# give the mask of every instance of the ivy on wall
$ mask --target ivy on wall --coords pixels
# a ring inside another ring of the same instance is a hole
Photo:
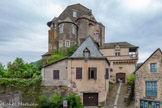
[[[53,54],[49,57],[47,58],[46,63],[47,64],[51,64],[58,61],[68,57],[72,56],[73,53],[77,50],[78,46],[76,45],[74,45],[68,48],[63,49],[59,49],[55,50]]]

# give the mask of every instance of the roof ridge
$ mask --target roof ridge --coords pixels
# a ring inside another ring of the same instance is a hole
[[[74,6],[75,5],[79,5],[85,8],[90,11],[92,10],[79,3],[75,3],[77,4],[68,5],[67,7]]]
[[[159,50],[161,53],[162,55],[161,49],[159,48],[157,49],[147,58],[137,70],[135,70],[135,72],[141,68],[153,55]]]

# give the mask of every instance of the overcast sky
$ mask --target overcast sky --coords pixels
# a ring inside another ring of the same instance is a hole
[[[139,46],[139,62],[143,62],[147,58],[158,48],[162,48],[162,0],[0,0],[0,62],[6,65],[9,61],[13,61],[17,57],[21,57],[27,62],[35,61],[41,59],[41,55],[48,51],[48,32],[49,28],[47,27],[46,23],[55,17],[59,16],[64,9],[69,5],[79,3],[83,5],[92,10],[93,14],[98,22],[102,22],[105,26],[105,30],[106,42],[113,42],[126,41],[134,45]]]

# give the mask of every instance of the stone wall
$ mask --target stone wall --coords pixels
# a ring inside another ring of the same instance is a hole
[[[34,104],[36,106],[33,108],[37,108],[38,107],[39,97],[42,93],[43,94],[48,98],[52,96],[54,94],[61,94],[62,97],[67,96],[72,93],[72,89],[64,86],[59,86],[55,87],[57,86],[50,87],[46,86],[42,86],[38,89],[33,89],[36,87],[32,86],[27,89],[27,92],[23,92],[25,91],[18,88],[9,88],[5,86],[0,86],[0,107],[1,108],[1,106],[3,106],[7,108],[29,108],[29,105],[28,107],[22,105],[22,104],[27,105],[27,104],[30,105],[29,104],[33,107]],[[19,104],[19,106],[15,106],[17,105]]]

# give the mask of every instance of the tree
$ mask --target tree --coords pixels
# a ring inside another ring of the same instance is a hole
[[[9,71],[9,76],[7,77],[14,78],[32,78],[34,74],[34,78],[36,75],[40,75],[40,71],[39,71],[38,67],[31,64],[25,63],[22,58],[16,58],[14,62],[13,63],[11,62],[8,63],[7,67],[8,73]]]
[[[128,78],[128,85],[132,85],[133,84],[135,79],[135,75],[132,73]]]

